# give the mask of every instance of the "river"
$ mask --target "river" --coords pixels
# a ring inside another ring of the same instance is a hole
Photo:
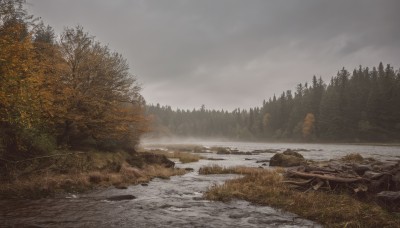
[[[202,199],[202,194],[209,187],[215,184],[220,184],[229,179],[238,177],[234,175],[199,175],[197,171],[201,166],[217,164],[223,166],[233,166],[237,165],[252,166],[261,166],[255,161],[269,159],[273,153],[264,153],[256,155],[223,155],[206,153],[202,156],[225,159],[226,160],[200,160],[199,162],[182,164],[175,160],[177,167],[194,169],[194,171],[182,176],[175,176],[169,180],[155,179],[146,186],[138,185],[122,190],[111,187],[82,194],[70,194],[48,199],[32,200],[0,200],[0,227],[7,227],[321,227],[317,224],[301,218],[295,214],[283,212],[269,207],[254,205],[244,201],[233,201],[229,203],[215,202]],[[351,145],[258,143],[218,142],[195,142],[206,147],[217,146],[228,147],[242,151],[273,149],[284,150],[288,148],[295,149],[304,149],[300,152],[306,159],[323,160],[340,157],[347,154],[357,152],[366,157],[373,157],[382,160],[399,160],[400,154],[400,146]],[[125,194],[132,194],[138,198],[124,201],[107,201],[107,197]],[[148,145],[143,146],[157,148],[162,145]]]

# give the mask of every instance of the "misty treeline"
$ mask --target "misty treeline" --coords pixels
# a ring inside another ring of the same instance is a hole
[[[267,101],[263,102],[262,106],[246,110],[236,109],[231,112],[224,111],[208,110],[204,108],[189,110],[173,110],[167,106],[153,105],[147,107],[147,111],[155,122],[153,127],[160,136],[170,135],[204,137],[221,137],[238,140],[282,140],[305,141],[398,141],[400,137],[400,72],[391,66],[380,63],[378,67],[369,68],[360,66],[351,73],[344,68],[337,72],[337,76],[331,78],[327,85],[321,78],[313,77],[311,83],[298,84],[294,92],[289,90],[276,97],[275,95]]]
[[[130,74],[127,62],[120,54],[110,51],[108,47],[98,42],[81,27],[67,28],[57,37],[53,29],[28,14],[24,8],[24,0],[0,0],[0,154],[4,157],[21,157],[49,153],[57,148],[92,148],[108,150],[119,149],[132,149],[147,126],[144,114],[144,101],[139,92],[140,88],[134,76]]]

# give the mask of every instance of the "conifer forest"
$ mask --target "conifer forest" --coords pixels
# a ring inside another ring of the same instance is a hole
[[[265,100],[259,107],[255,107],[248,110],[238,108],[232,111],[216,110],[207,110],[203,104],[199,109],[187,110],[178,109],[174,111],[170,106],[154,105],[147,106],[147,112],[154,121],[153,127],[156,133],[161,136],[194,136],[206,138],[218,137],[236,140],[282,141],[340,141],[344,142],[381,141],[399,141],[400,137],[400,71],[389,64],[385,65],[381,62],[378,66],[373,68],[359,66],[351,72],[343,68],[333,77],[328,82],[324,82],[321,77],[313,76],[311,82],[301,83],[293,90],[288,90]]]

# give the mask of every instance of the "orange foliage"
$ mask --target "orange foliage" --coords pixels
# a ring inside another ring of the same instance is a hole
[[[67,137],[71,134],[73,134],[72,130],[79,134],[96,139],[115,139],[119,140],[128,137],[137,137],[146,130],[146,121],[144,117],[142,105],[142,99],[139,93],[140,88],[136,84],[134,77],[128,73],[129,68],[124,58],[120,54],[110,52],[107,46],[102,46],[91,38],[80,26],[74,29],[66,29],[62,36],[60,45],[62,53],[67,65],[67,69],[62,78],[63,84],[66,88],[67,98],[65,104],[67,112],[63,118],[65,125],[63,135]]]
[[[53,43],[49,28],[42,30],[41,34],[29,29],[32,22],[25,21],[26,18],[30,18],[22,8],[22,1],[0,2],[0,30],[0,135],[6,135],[8,142],[0,142],[0,149],[5,144],[12,144],[12,150],[17,151],[23,137],[21,133],[27,129],[32,129],[33,134],[49,133],[56,136],[65,143],[69,143],[72,136],[79,139],[91,138],[98,141],[109,140],[136,141],[141,134],[147,130],[147,120],[143,112],[144,100],[139,93],[140,89],[134,76],[130,74],[127,62],[121,55],[110,51],[107,46],[102,46],[86,33],[79,26],[74,29],[66,29],[62,35],[59,44]]]
[[[303,125],[302,131],[304,139],[305,138],[309,138],[312,133],[313,133],[314,129],[315,118],[313,113],[307,113],[307,114],[304,120]]]
[[[30,127],[37,119],[37,111],[38,107],[37,96],[38,98],[37,88],[41,82],[40,75],[31,40],[31,36],[27,31],[26,25],[16,20],[14,21],[9,21],[0,27],[0,121],[15,126],[21,125],[25,127]]]

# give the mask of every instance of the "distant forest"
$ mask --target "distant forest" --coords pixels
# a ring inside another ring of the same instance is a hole
[[[311,83],[298,84],[294,92],[289,90],[276,97],[275,95],[259,107],[251,108],[247,110],[237,108],[231,112],[220,110],[207,110],[204,105],[199,109],[189,110],[172,110],[170,106],[147,105],[147,112],[153,121],[153,136],[167,136],[200,137],[206,138],[219,137],[234,140],[285,141],[342,141],[353,142],[372,141],[376,142],[383,141],[399,141],[400,137],[400,72],[388,64],[386,68],[381,62],[378,67],[368,68],[359,67],[351,73],[344,68],[337,72],[337,76],[331,78],[328,85],[321,78],[313,77]]]

